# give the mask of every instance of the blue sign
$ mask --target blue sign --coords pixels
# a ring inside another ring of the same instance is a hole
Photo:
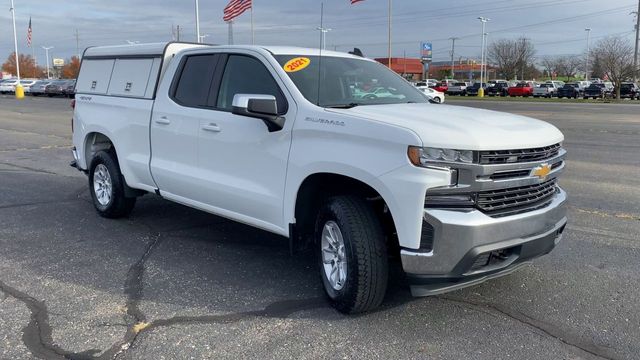
[[[433,58],[433,50],[432,43],[428,42],[422,42],[421,45],[421,58],[423,62],[431,62]]]

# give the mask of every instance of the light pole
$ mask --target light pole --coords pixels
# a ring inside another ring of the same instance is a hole
[[[486,24],[490,19],[483,17],[476,18],[481,21],[482,25],[482,34],[481,57],[481,63],[480,84],[480,88],[478,92],[478,97],[484,97],[484,86],[483,88],[484,80],[484,68],[486,52],[485,50],[486,42]]]
[[[200,35],[200,39],[199,43],[204,43],[204,40],[205,38],[211,36],[208,34],[202,34],[204,35]]]
[[[587,33],[587,49],[586,53],[585,72],[585,81],[589,81],[590,76],[589,71],[590,50],[590,34],[592,29],[590,28],[586,28],[585,30]]]
[[[55,48],[53,47],[48,47],[42,46],[46,53],[47,71],[47,79],[50,79],[50,72],[49,63],[50,65],[49,58],[49,50]]]
[[[201,41],[200,30],[199,11],[199,1],[197,0],[195,0],[195,8],[196,26],[196,30],[197,42],[200,43]]]
[[[326,34],[333,30],[330,28],[318,27],[317,30],[321,31],[322,35],[322,46],[321,44],[322,50],[324,50],[326,49]]]
[[[20,81],[20,76],[19,59],[17,41],[16,29],[15,20],[15,13],[14,2],[15,1],[11,0],[11,7],[13,26],[14,43],[15,51],[15,57],[17,77],[18,81],[15,88],[15,95],[17,99],[22,99],[24,96],[24,91]]]

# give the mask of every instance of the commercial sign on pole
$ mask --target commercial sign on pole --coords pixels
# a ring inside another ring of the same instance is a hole
[[[428,42],[422,42],[421,45],[421,58],[422,62],[431,62],[433,58],[433,52],[432,43]]]
[[[56,67],[63,67],[64,65],[64,59],[58,58],[54,58],[53,61],[53,66]]]

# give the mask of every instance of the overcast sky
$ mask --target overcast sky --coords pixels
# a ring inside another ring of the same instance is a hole
[[[634,24],[631,12],[637,8],[637,0],[488,0],[394,0],[393,9],[393,56],[418,56],[420,40],[432,41],[434,46],[434,60],[448,60],[451,44],[450,37],[459,37],[456,48],[456,57],[476,57],[480,55],[481,29],[477,16],[491,17],[487,30],[491,39],[526,36],[535,44],[538,56],[582,53],[586,47],[586,27],[591,27],[594,41],[609,35],[622,35],[632,39]],[[79,32],[80,48],[98,45],[125,44],[127,40],[145,42],[171,41],[171,25],[180,25],[183,29],[181,40],[195,41],[194,0],[89,0],[77,1],[15,0],[19,48],[21,52],[32,52],[26,45],[28,21],[32,17],[34,50],[39,63],[45,58],[41,46],[54,46],[52,57],[68,58],[76,53],[75,29]],[[387,56],[387,0],[367,0],[352,6],[349,0],[325,0],[325,26],[334,29],[327,35],[327,47],[345,51],[359,46],[368,57]],[[320,0],[254,0],[254,17],[257,43],[317,47],[319,43]],[[222,20],[222,11],[228,0],[200,0],[201,33],[209,35],[205,42],[227,44],[227,26]],[[10,0],[0,0],[5,11],[0,11],[0,57],[3,61],[13,49],[13,41],[10,12]],[[248,12],[238,18],[234,27],[235,44],[250,43],[250,17]]]

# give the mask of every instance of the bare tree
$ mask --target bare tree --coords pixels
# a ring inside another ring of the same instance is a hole
[[[592,57],[601,69],[605,76],[614,83],[616,95],[616,98],[620,99],[620,91],[621,83],[632,78],[634,74],[633,63],[633,53],[634,49],[631,43],[622,37],[608,37],[599,41],[593,49]]]
[[[542,57],[541,64],[545,70],[551,79],[554,77],[554,74],[558,73],[557,61],[557,57],[548,56]]]
[[[498,68],[498,73],[502,73],[506,77],[510,79],[514,78],[519,74],[522,79],[527,75],[531,75],[531,68],[534,68],[535,49],[532,43],[525,38],[521,38],[515,40],[501,39],[494,42],[489,46],[488,53],[489,60]]]
[[[581,67],[582,63],[581,59],[576,56],[568,55],[570,56],[561,56],[556,59],[556,63],[558,74],[562,76],[566,77],[567,81],[568,81],[577,74]]]

